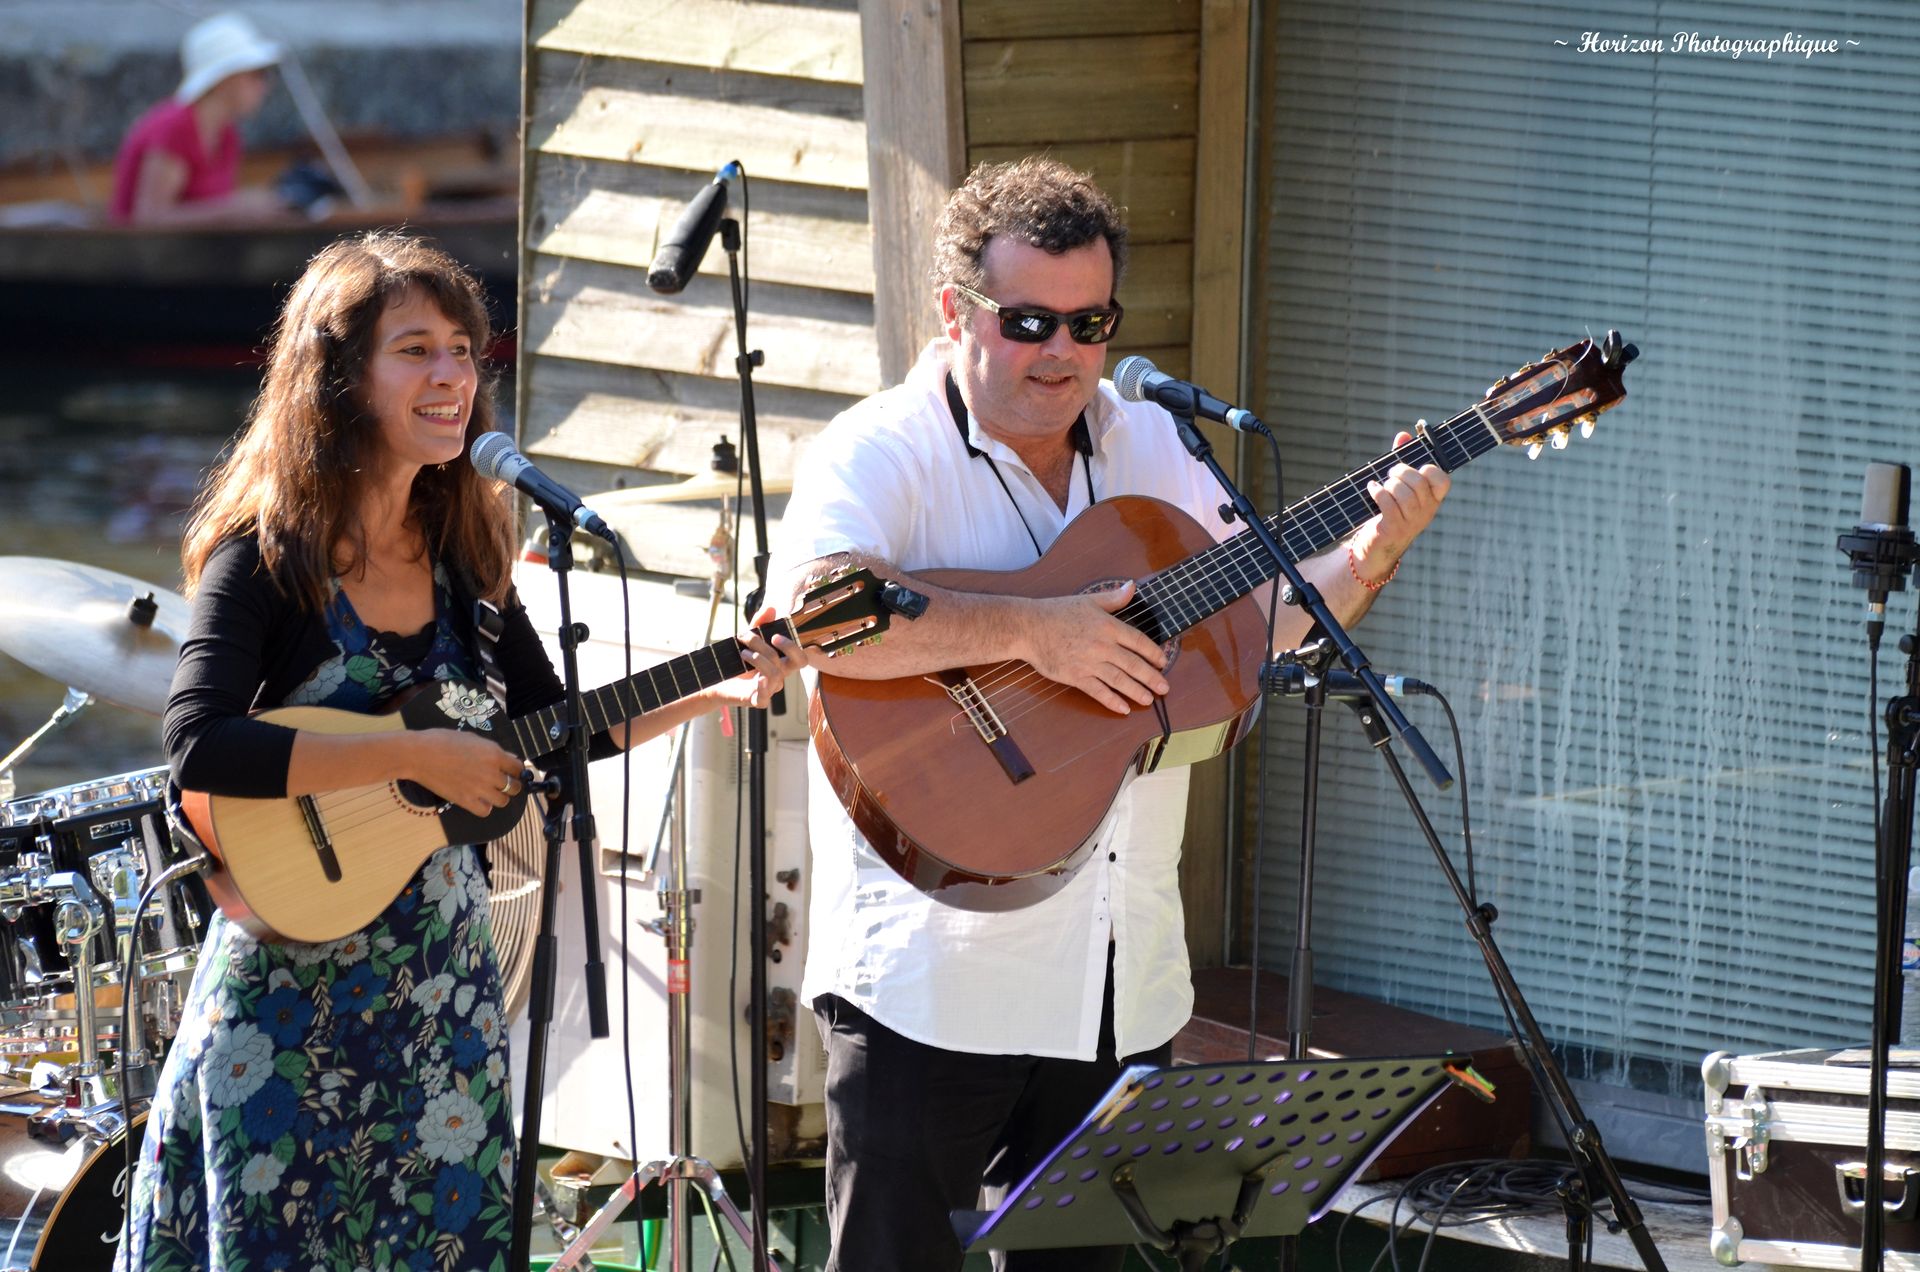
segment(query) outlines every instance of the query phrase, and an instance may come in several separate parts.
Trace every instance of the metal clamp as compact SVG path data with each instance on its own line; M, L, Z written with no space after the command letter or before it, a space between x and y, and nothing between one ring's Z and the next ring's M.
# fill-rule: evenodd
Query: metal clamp
M1736 1179L1750 1180L1767 1169L1770 1137L1770 1107L1760 1086L1748 1086L1740 1103L1730 1107L1719 1095L1709 1099L1706 1126L1709 1159L1717 1159L1730 1149L1737 1155L1734 1166Z
M1883 1182L1890 1189L1882 1196L1882 1206L1888 1221L1911 1222L1920 1211L1920 1167L1890 1162L1883 1162ZM1841 1206L1848 1214L1861 1215L1866 1210L1865 1189L1866 1167L1865 1162L1840 1162L1834 1164L1835 1184ZM1890 1190L1896 1184L1898 1188L1897 1196Z

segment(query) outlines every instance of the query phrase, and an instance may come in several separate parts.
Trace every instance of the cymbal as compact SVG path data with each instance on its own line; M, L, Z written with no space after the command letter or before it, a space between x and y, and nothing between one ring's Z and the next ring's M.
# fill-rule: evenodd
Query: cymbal
M751 489L749 480L737 484L735 474L710 472L691 477L676 483L665 483L607 491L586 497L583 502L600 512L629 505L718 499L735 496L737 490L745 497ZM790 492L792 488L791 476L762 476L763 493L770 495Z
M187 633L190 613L188 602L176 593L100 567L46 558L0 555L0 592L10 599L0 611L0 650L52 679L117 705L154 715L163 715L179 648ZM151 595L156 605L150 625L142 626L128 615L131 603Z

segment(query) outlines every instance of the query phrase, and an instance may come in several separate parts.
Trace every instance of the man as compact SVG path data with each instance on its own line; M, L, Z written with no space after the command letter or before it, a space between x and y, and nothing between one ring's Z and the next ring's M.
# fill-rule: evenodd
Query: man
M1156 405L1126 403L1099 377L1122 312L1114 299L1125 261L1126 232L1112 203L1087 177L1049 159L978 167L949 201L939 223L934 276L946 339L931 344L905 382L841 414L810 448L785 519L776 579L794 585L822 570L857 562L930 596L924 616L834 660L833 672L855 678L893 678L1016 658L1118 713L1147 708L1167 689L1160 647L1114 615L1134 588L1040 600L953 592L915 579L914 571L942 567L1014 569L1031 565L1071 519L1100 497L1149 494L1180 507L1221 539L1236 531L1217 515L1222 491L1180 445L1168 415ZM947 1213L1018 1182L1087 1111L1127 1061L1164 1061L1193 1004L1176 878L1187 782L1184 768L1143 776L1126 789L1086 864L1056 893L1029 908L984 914L943 906L896 877L854 830L815 760L809 797L814 871L804 998L814 1005L827 1044L828 1198L834 1270L958 1269L963 1258ZM1447 493L1445 473L1399 466L1369 489L1381 511L1345 544L1303 567L1343 622L1359 618ZM1011 1255L1007 1267L1118 1268L1122 1248ZM1309 620L1289 606L1281 609L1276 646L1297 645Z

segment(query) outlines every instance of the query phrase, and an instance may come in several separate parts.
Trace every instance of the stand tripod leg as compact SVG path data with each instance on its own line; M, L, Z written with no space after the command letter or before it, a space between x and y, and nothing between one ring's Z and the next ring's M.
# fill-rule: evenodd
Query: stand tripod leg
M753 1249L755 1230L732 1203L715 1168L700 1158L679 1158L648 1163L635 1171L600 1210L581 1228L578 1236L550 1267L550 1272L568 1272L579 1264L607 1228L617 1221L642 1190L657 1182L683 1181L697 1184L706 1192L714 1207L745 1246ZM775 1254L769 1248L764 1265L766 1272L785 1272ZM668 1239L679 1241L682 1235L676 1231Z

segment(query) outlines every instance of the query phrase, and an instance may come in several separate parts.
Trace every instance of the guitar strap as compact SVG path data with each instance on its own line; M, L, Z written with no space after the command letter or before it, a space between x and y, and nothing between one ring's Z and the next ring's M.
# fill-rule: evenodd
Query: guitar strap
M504 675L498 660L497 646L505 626L505 620L498 607L488 600L481 599L474 602L475 649L484 684L501 708L505 709L507 688Z
M1035 548L1037 556L1044 557L1044 552L1000 471L990 455L974 446L970 439L968 426L969 414L953 375L949 371L945 386L947 400L962 441L970 457L985 460L1002 487ZM1090 431L1084 409L1069 431L1069 441L1082 459L1089 508L1096 501L1091 475L1090 458L1092 447ZM1155 770L1172 734L1169 716L1164 699L1156 696L1152 705L1161 733L1161 746L1156 748L1148 772Z
M953 376L949 371L945 386L947 400L962 442L971 458L984 459L1000 484L1036 551L1036 557L1044 557L1044 552L993 458L972 444L968 429L969 413ZM1068 437L1071 444L1081 457L1089 507L1096 501L1091 477L1090 458L1092 447L1090 431L1084 409L1070 429Z

